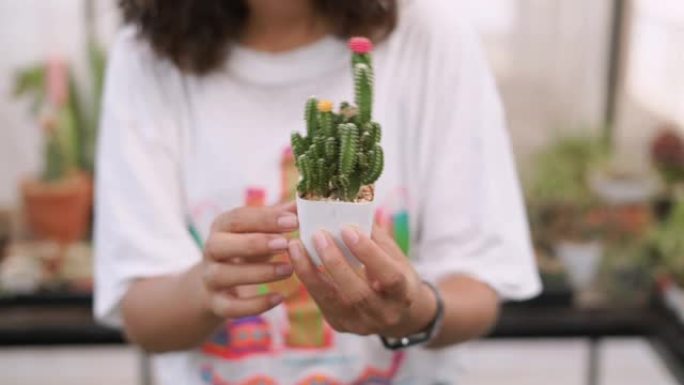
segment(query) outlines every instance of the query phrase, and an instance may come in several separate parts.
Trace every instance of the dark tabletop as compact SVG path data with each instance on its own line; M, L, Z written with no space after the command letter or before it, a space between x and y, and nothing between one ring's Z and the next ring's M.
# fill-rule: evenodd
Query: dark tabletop
M570 337L599 338L617 336L643 337L651 341L676 377L684 378L684 326L656 299L647 306L632 308L577 309L567 301L551 300L542 298L530 303L504 306L499 323L488 338L557 338ZM121 332L96 324L92 317L92 298L86 294L42 294L40 295L5 297L0 298L0 346L124 344Z

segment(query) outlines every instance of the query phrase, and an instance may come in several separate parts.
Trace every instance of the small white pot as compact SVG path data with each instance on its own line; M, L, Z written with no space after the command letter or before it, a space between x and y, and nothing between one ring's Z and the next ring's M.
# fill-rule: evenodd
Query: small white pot
M574 288L580 290L587 289L594 283L597 276L603 255L603 245L599 242L588 242L584 243L568 242L561 242L554 247L556 254L567 271L570 282Z
M324 230L330 233L342 251L349 262L355 266L360 264L347 248L341 237L341 232L344 227L349 225L357 227L361 232L369 236L372 230L374 206L372 202L364 202L360 203L333 201L315 201L302 199L298 197L296 201L299 221L299 236L313 262L317 267L322 264L314 246L313 237L317 231Z

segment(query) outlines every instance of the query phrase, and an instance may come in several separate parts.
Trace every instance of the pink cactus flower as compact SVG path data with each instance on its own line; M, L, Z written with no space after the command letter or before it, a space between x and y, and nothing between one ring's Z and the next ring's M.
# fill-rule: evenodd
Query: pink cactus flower
M55 107L60 107L67 103L69 97L68 80L68 70L67 65L63 59L59 57L53 57L48 60L46 72L47 72L47 80L46 84L48 99Z
M357 54L365 54L370 53L373 49L373 44L368 38L362 37L354 37L349 40L348 45L353 52Z

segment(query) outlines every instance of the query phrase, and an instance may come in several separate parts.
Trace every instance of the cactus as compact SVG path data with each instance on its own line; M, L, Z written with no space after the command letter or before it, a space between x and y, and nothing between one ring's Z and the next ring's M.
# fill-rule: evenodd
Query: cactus
M352 51L352 71L355 89L355 105L345 102L341 103L338 112L333 111L332 102L311 97L305 105L306 136L294 132L291 137L291 143L300 177L298 192L301 197L312 199L335 199L345 201L356 201L363 186L372 186L382 174L384 163L384 153L380 145L382 135L380 124L372 120L373 102L373 86L374 76L371 57L372 43L366 38L352 38L349 42L349 46Z

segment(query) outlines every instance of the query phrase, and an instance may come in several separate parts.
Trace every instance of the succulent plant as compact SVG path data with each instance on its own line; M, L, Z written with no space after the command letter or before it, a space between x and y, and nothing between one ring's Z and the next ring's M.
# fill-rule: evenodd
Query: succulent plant
M300 177L298 192L302 198L325 199L335 199L345 201L354 201L360 198L360 194L365 186L371 187L381 175L384 167L384 153L380 144L382 132L380 124L372 120L373 102L373 82L374 78L371 54L372 44L368 39L356 37L349 40L349 46L352 51L352 63L355 91L355 105L345 102L341 103L338 112L333 111L333 102L326 100L319 100L313 97L308 100L305 107L306 136L296 132L291 135L291 143Z

